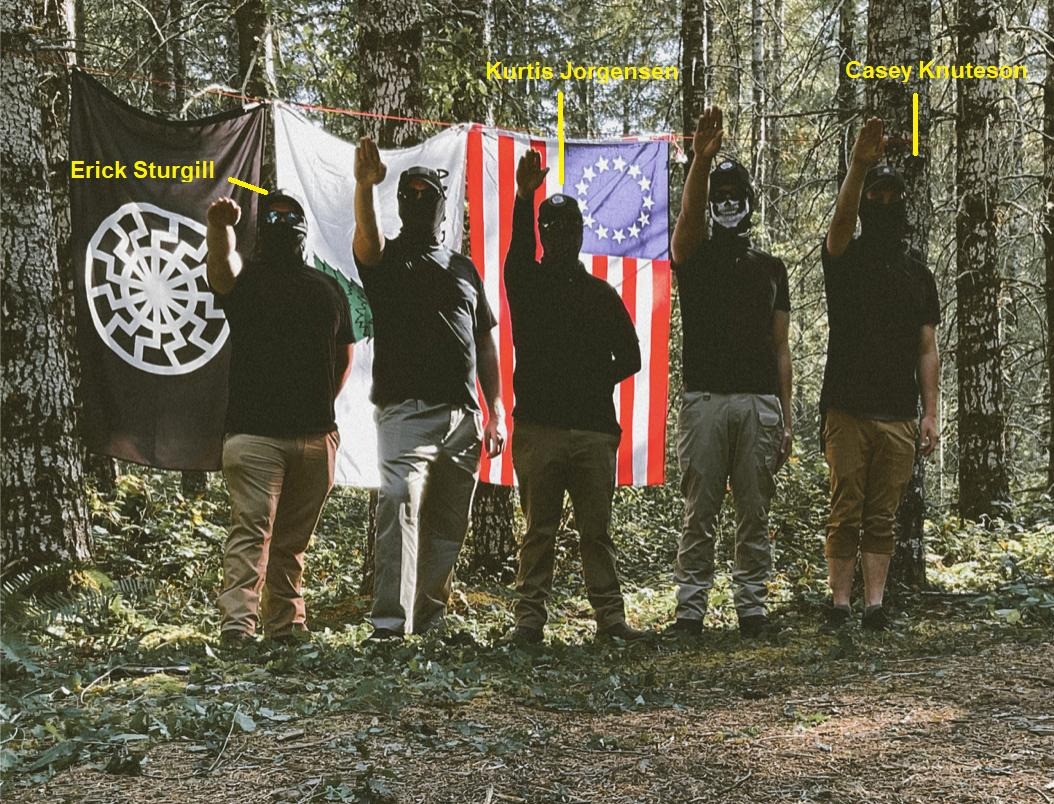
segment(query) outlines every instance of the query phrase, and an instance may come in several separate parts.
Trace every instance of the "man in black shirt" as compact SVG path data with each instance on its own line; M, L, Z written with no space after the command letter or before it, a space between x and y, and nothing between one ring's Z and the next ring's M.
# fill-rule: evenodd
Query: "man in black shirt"
M831 504L826 547L833 601L823 630L836 630L850 618L850 593L859 549L864 577L864 627L878 631L890 625L881 603L894 542L893 528L896 510L911 474L919 435L922 455L929 456L937 445L936 405L939 369L935 330L941 316L934 278L920 254L908 248L903 180L892 165L874 166L886 150L881 119L871 118L859 134L823 246L822 254L829 323L829 343L821 399L825 455L830 468ZM920 434L918 409L920 386L923 406ZM860 237L852 238L858 215L861 225Z
M790 303L786 268L780 260L750 246L749 231L755 196L746 169L729 158L710 170L723 136L721 109L712 106L701 115L693 140L693 160L686 181L681 210L670 245L681 304L685 393L679 421L678 451L686 513L676 564L677 611L671 634L700 634L714 571L714 544L717 519L729 480L736 510L734 599L742 635L758 636L766 629L766 584L772 567L767 512L775 489L774 474L790 454L792 437L790 410L792 376L788 337ZM714 225L708 235L707 210Z
M333 479L335 456L339 441L333 405L349 369L352 332L348 302L335 281L304 264L303 247L307 229L304 208L296 198L278 190L265 198L256 253L244 266L236 248L234 228L241 211L231 198L221 198L210 205L207 216L207 277L230 326L231 350L229 397L223 453L223 469L231 499L232 523L224 554L224 583L219 599L222 638L228 643L252 641L261 617L268 637L281 640L305 631L306 614L301 589L305 553Z
M565 491L569 491L579 532L584 578L597 621L597 635L635 641L649 635L627 626L609 526L615 479L615 458L621 431L616 419L613 401L614 386L641 369L641 356L634 325L614 288L589 274L578 259L583 237L583 218L575 199L558 193L543 201L539 211L539 233L544 255L540 263L535 260L534 194L546 177L538 151L528 150L518 165L512 237L503 269L516 353L513 455L527 530L521 550L517 584L516 625L511 638L520 645L541 642L547 617L546 602L552 588L555 541L561 518Z
M375 342L372 400L377 407L378 441L381 482L378 503L372 638L385 639L441 627L451 589L454 568L466 531L482 443L492 457L503 451L506 434L496 351L491 331L495 324L479 275L470 259L440 245L446 195L439 172L425 167L411 167L399 177L398 200L402 228L397 238L382 241L373 204L373 189L387 174L375 145L369 138L361 139L356 155L354 256L373 315ZM490 414L483 425L475 388L477 376Z

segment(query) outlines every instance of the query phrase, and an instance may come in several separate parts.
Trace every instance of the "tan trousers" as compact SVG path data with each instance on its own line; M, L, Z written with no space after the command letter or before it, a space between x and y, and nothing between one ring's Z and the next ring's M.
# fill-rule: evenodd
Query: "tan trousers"
M565 491L569 492L579 533L579 545L586 587L600 630L625 621L624 603L617 575L616 554L609 530L616 463L617 436L584 430L565 429L517 421L514 431L512 450L519 486L519 494L527 528L521 549L516 588L519 596L515 608L517 625L541 630L547 620L546 602L551 594L554 569L555 541L561 518Z
M221 614L221 630L255 633L262 619L266 634L275 637L305 623L306 615L301 589L305 553L325 500L333 484L335 455L340 441L337 431L324 434L280 438L241 434L228 435L223 445L223 471L230 495L232 522L223 558L223 588L218 601Z
M863 553L893 554L895 514L912 472L916 448L917 421L883 421L863 418L835 409L826 411L824 434L826 459L830 469L831 509L827 527L826 556L837 558L856 558L858 549Z
M772 562L768 525L769 505L775 490L774 473L782 419L780 401L773 395L687 392L684 398L679 420L677 446L685 508L684 520L674 576L677 586L677 619L703 619L713 581L717 519L729 484L732 492L736 516L735 552L733 578L735 606L739 617L763 614Z
M483 416L476 410L413 399L380 408L376 413L381 482L378 498L373 605L371 619L374 627L409 633L423 633L440 624L447 610L455 566L466 533L480 455Z

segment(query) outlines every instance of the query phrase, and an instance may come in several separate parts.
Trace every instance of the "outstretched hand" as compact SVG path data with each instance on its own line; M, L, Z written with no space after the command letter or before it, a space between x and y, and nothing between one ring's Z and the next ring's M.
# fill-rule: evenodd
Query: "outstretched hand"
M719 106L712 106L705 109L698 119L696 131L693 136L693 151L695 155L704 159L711 160L715 157L721 148L723 135L723 113Z
M241 210L238 204L230 197L220 197L209 206L207 212L207 222L212 225L221 227L230 226L235 226L240 219L241 214Z
M382 182L386 176L387 168L381 160L376 144L368 137L362 137L359 142L355 157L354 173L356 182L367 187L372 187Z
M541 153L531 148L521 158L518 164L516 174L517 194L528 200L544 181L550 169L541 167Z
M884 124L881 118L873 117L866 121L859 133L852 152L852 162L867 167L875 163L881 158L885 151L888 139L884 134Z

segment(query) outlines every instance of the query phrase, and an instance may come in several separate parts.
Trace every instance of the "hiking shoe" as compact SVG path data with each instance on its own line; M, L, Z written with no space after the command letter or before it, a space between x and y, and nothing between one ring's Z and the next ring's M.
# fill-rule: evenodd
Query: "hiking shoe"
M310 641L310 632L304 625L296 625L286 630L273 635L268 635L268 639L271 643L284 646L289 645L298 645L306 643Z
M757 614L753 615L747 615L739 618L739 629L741 637L747 639L758 638L767 635L771 630L771 624L767 616L763 614Z
M400 640L404 637L403 633L392 629L375 627L367 639L370 642L382 642L394 640Z
M678 618L662 632L663 637L678 638L699 637L703 632L703 621L700 619Z
M882 605L866 608L861 621L862 628L871 631L887 631L892 629L892 623L887 611Z
M543 643L544 633L541 628L534 628L526 626L516 626L509 634L508 641L517 646L521 647Z
M598 639L617 639L627 642L637 642L651 640L656 634L650 630L639 630L633 628L623 621L610 626L598 630L596 635Z
M849 624L851 617L851 609L833 606L830 606L826 609L824 621L820 627L820 633L829 634L836 633Z

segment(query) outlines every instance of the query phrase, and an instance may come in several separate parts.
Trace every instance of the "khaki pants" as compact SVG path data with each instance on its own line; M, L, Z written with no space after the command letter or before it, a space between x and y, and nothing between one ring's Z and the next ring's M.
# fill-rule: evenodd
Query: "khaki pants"
M894 524L896 511L912 473L916 447L917 425L915 421L885 421L860 418L835 408L826 412L825 430L825 456L830 469L831 509L827 529L826 556L837 558L856 558L858 551L891 555L894 550Z
M702 619L706 612L708 594L713 584L716 522L730 480L736 515L735 555L733 575L735 605L739 617L763 614L772 561L768 527L768 509L775 489L774 475L782 418L779 400L775 395L690 393L685 394L679 421L677 450L681 470L685 512L674 577L678 586L676 616L680 619Z
M376 414L381 481L378 499L374 594L371 620L375 627L410 633L424 633L442 620L450 597L454 568L466 533L480 455L482 428L481 413L470 409L413 400L381 407Z
M223 558L223 589L218 600L221 616L221 630L256 633L261 617L268 636L277 636L305 623L306 615L301 589L305 553L334 478L334 462L339 439L337 431L324 434L280 438L243 434L228 435L223 444L223 471L230 495L232 522Z
M514 431L512 449L519 486L519 494L528 529L521 547L516 587L519 596L515 609L517 625L541 629L547 620L546 602L551 592L554 567L555 541L561 518L565 491L569 492L580 537L580 550L586 587L600 630L625 620L624 603L617 576L616 555L609 530L612 497L615 481L615 457L619 439L614 435L582 430L564 429L517 421Z

